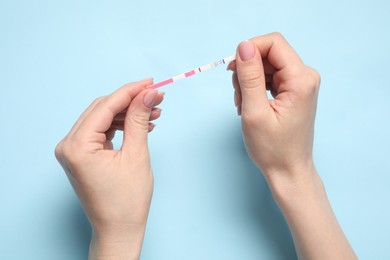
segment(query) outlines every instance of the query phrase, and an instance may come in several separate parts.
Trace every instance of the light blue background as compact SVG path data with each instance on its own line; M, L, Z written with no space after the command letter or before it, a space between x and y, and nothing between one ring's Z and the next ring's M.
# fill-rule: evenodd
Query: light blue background
M0 0L0 118L1 122L0 183L0 259L86 259L90 234L89 225L75 195L53 154L54 146L68 131L80 114L94 98L111 92L125 83L151 76L159 80L232 54L240 41L272 31L281 31L308 65L315 67L322 74L322 86L319 99L314 150L316 163L339 221L359 257L363 259L389 259L390 210L389 115L390 2L385 0L363 1L247 1L205 1L34 1ZM150 137L150 147L155 175L155 190L141 259L296 259L291 236L262 176L249 160L242 144L239 119L235 113L230 74L221 67L166 87L166 99L162 105L163 113Z

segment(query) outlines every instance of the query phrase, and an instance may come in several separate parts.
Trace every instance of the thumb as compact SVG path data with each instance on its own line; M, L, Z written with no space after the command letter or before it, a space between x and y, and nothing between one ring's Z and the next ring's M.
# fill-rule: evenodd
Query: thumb
M152 108L155 104L158 92L157 90L144 90L137 95L131 102L129 107L128 107L124 123L123 149L127 150L132 149L141 150L139 149L147 148L147 139L149 127L149 120L151 113Z
M242 97L242 115L252 115L259 112L263 112L269 108L268 98L266 92L266 84L264 70L261 55L257 47L250 41L245 41L240 43L237 50L236 69Z

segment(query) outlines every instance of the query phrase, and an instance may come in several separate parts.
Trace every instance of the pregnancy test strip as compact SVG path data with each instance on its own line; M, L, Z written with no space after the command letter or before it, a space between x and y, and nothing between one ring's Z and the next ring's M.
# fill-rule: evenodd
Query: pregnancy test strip
M205 65L189 71L175 76L160 82L151 85L146 88L151 89L155 89L166 85L182 79L187 78L194 75L199 73L205 71L223 64L226 64L230 62L235 60L235 54L231 56L227 57Z

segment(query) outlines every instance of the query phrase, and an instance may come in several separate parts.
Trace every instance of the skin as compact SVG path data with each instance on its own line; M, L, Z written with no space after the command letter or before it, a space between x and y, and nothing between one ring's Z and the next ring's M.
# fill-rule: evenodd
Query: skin
M96 99L81 116L69 133L57 146L55 152L57 158L64 169L68 178L80 200L93 229L89 255L89 259L139 259L143 238L153 190L153 175L147 143L148 132L152 131L155 126L148 121L156 119L160 116L161 110L154 108L163 101L163 93L159 93L155 90L145 90L146 86L152 84L151 78L142 81L128 84L108 96ZM124 130L123 146L118 150L114 150L111 141L116 130Z
M237 58L235 62L230 64L228 68L233 71L233 84L235 91L235 102L238 113L241 117L244 142L249 155L252 160L263 173L277 202L281 209L291 230L299 259L353 259L357 258L347 240L332 210L320 177L317 172L313 160L312 152L314 131L314 124L320 80L319 74L313 69L305 65L281 34L275 33L254 38L239 45L237 51ZM273 99L269 100L266 94L267 89L272 93Z
M320 76L315 70L305 65L284 38L279 33L273 33L242 42L237 49L237 59L227 67L233 71L233 82L237 112L241 116L244 142L250 157L264 175L278 204L283 212L292 233L297 253L300 259L357 259L340 227L328 201L321 179L316 170L312 155L315 113L320 82ZM108 96L96 99L79 118L69 133L56 147L55 154L66 173L85 210L93 230L89 255L89 259L139 259L153 190L153 175L147 141L148 132L152 131L155 125L149 122L156 119L161 115L161 110L155 107L163 101L164 94L153 90L148 90L144 88L152 83L151 78L138 82L127 84ZM125 132L121 149L114 150L111 142L117 129ZM266 93L268 89L275 99L269 100Z

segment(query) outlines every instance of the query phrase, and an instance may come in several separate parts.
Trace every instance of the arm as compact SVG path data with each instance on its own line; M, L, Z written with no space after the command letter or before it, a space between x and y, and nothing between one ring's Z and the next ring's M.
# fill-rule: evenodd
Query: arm
M127 84L110 95L95 100L80 117L68 134L57 146L55 152L57 159L65 170L67 176L82 204L93 230L89 254L89 259L139 259L153 190L153 176L147 143L148 132L153 130L154 125L148 121L159 118L161 110L154 107L162 102L164 95L154 90L144 90L149 85L153 82L149 79L138 82ZM122 148L114 151L112 141L117 130L124 131Z
M271 189L273 194L285 217L292 233L299 259L356 259L355 255L335 217L327 197L320 177L316 171L312 156L315 117L320 78L317 72L304 64L296 53L280 34L275 33L258 37L240 44L237 50L237 60L229 65L229 69L233 70L233 83L235 90L235 102L238 112L242 119L243 136L246 148L251 159L263 173ZM267 98L266 90L270 91L275 99L271 100Z

